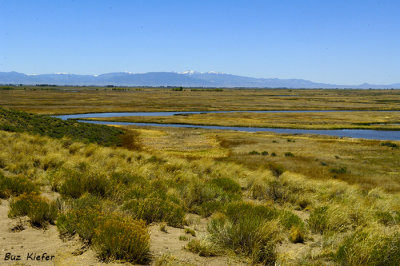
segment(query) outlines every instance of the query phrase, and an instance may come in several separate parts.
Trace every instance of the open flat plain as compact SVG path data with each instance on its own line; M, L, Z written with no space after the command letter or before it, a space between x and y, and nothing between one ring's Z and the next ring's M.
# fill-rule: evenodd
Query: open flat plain
M8 252L25 254L29 250L54 254L57 265L117 264L186 265L236 265L240 264L285 265L397 265L400 259L400 142L331 137L318 135L294 135L265 132L255 133L189 128L119 126L111 129L96 125L83 127L80 123L63 121L33 114L57 114L95 112L249 110L363 110L350 112L270 113L229 113L163 117L119 117L106 120L121 121L264 127L328 129L336 128L399 129L400 92L395 90L348 90L226 89L218 90L186 89L176 92L168 88L103 88L59 87L55 88L20 87L10 90L0 90L0 127L0 214L3 233L0 239L0 260ZM90 137L97 132L106 137L100 140Z

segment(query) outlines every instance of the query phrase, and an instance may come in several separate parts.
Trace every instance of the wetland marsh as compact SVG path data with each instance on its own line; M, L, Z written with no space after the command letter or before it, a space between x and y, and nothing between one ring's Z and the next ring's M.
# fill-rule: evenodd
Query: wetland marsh
M393 130L398 130L400 94L397 90L233 90L212 91L135 88L115 91L105 88L83 88L45 89L29 87L0 91L0 104L5 108L0 111L0 214L3 221L4 237L0 243L6 250L21 251L17 246L25 245L40 252L41 237L51 242L57 264L114 262L123 264L180 265L273 264L290 265L395 265L400 259L399 233L400 229L400 142L317 135L264 132L246 132L197 128L201 125L231 126L261 128L322 129ZM183 128L120 124L111 127L52 118L47 115L90 113L95 112L142 112L141 117L113 116L113 122L162 123L179 123ZM201 112L187 115L149 116L147 112ZM246 112L246 110L273 111L280 109L304 112ZM91 121L109 123L109 116ZM44 230L47 236L37 236L37 230ZM231 110L244 112L202 112ZM19 236L28 240L18 242ZM23 206L40 206L31 209ZM185 123L194 126L187 129Z

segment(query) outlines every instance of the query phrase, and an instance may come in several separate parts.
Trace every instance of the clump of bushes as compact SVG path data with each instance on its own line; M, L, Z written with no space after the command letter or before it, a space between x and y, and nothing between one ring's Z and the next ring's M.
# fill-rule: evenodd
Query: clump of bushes
M262 151L261 153L257 151L252 150L254 151L249 152L249 155L260 155L267 156L269 153L266 151Z
M235 194L240 194L241 190L241 188L239 184L232 179L230 178L222 177L218 177L220 178L215 178L211 180L211 183L216 185L218 187L225 191L225 192Z
M156 179L150 182L147 181L137 176L131 175L118 175L116 178L113 174L113 179L124 180L129 183L132 183L126 191L123 197L123 202L122 209L134 218L137 219L144 219L147 223L158 222L166 222L169 226L178 227L182 227L185 222L184 218L186 211L180 199L169 191L170 187L167 180Z
M285 152L284 156L285 154L285 157L294 157L294 154L291 152Z
M199 256L208 257L215 256L219 254L219 250L213 245L212 244L205 241L204 240L192 239L193 240L189 241L186 247L186 249L190 251L199 255Z
M398 265L400 258L400 235L398 231L390 232L385 231L383 228L370 228L366 227L358 230L346 238L339 247L335 255L336 261L342 265Z
M321 206L314 209L310 214L308 222L310 229L314 232L322 234L331 231L339 232L346 231L351 222L346 211L342 208L338 206Z
M19 176L7 177L0 173L0 198L7 198L11 196L17 196L24 193L30 194L29 193L37 191L37 186L28 178L24 176Z
M249 155L260 155L260 153L256 151L252 150L254 151L249 152Z
M380 146L384 146L393 148L397 148L400 147L396 144L391 142L384 142L380 144L382 145Z
M340 167L336 168L330 168L329 171L334 174L343 174L347 173L347 168L345 167Z
M106 261L116 259L126 260L135 263L145 263L149 257L149 235L146 225L144 221L134 219L112 211L112 208L107 210L104 202L98 197L87 193L78 199L68 199L66 202L67 208L64 213L60 214L56 222L57 227L62 236L72 236L76 234L85 242L92 245L102 259Z
M71 120L63 120L44 115L31 114L20 111L5 109L0 107L0 122L1 120L0 129L12 132L25 132L48 136L54 138L70 137L71 139L87 143L97 143L106 146L121 146L121 138L125 132L118 128L101 125L86 123L82 123Z
M66 196L64 197L78 198L87 192L97 196L103 197L107 197L111 194L112 188L111 183L109 179L106 175L98 173L94 173L87 171L64 170L65 179L62 183L58 188L57 184L53 185L56 191L59 191L61 195ZM59 182L56 179L55 182Z
M288 197L288 192L286 187L282 185L282 182L278 179L275 179L271 180L257 180L251 184L249 189L250 195L253 199L264 200L271 200L278 203L284 203Z
M162 198L151 196L150 197L128 200L123 206L123 210L127 211L133 218L138 219L144 219L147 223L158 222L166 222L170 226L178 227L182 227L184 223L184 219L185 213L184 209L179 205L171 200L167 198Z
M241 190L240 185L230 178L225 178L223 177L221 178L212 179L211 182L205 182L198 180L194 181L184 189L183 194L183 199L185 204L189 211L203 216L207 217L217 211L222 209L224 205L228 202L239 200L241 199Z
M257 205L249 203L240 202L229 204L223 214L218 214L213 217L208 227L208 231L210 232L212 241L218 244L250 257L254 263L263 263L269 265L274 265L276 258L275 246L280 234L279 224L277 218L278 214L275 209L262 205Z
M399 213L394 213L398 215L393 215L392 213L385 211L378 211L375 213L376 219L377 217L378 222L386 226L391 226L400 223L400 217Z
M93 246L103 260L107 261L112 259L121 260L125 260L134 263L145 263L149 260L150 238L145 222L132 219L133 218L125 218L115 215L111 215L106 217L103 222L99 224L95 231L93 239Z
M63 236L72 236L78 234L81 239L90 243L94 235L94 231L97 226L101 223L104 216L102 212L101 200L97 197L89 194L85 194L79 199L68 200L67 204L69 208L63 213L58 216L56 224L58 229Z
M46 223L54 224L55 219L56 219L58 214L58 210L55 202L51 202L45 198L36 193L32 193L28 194L23 194L18 197L13 199L10 204L10 209L8 215L11 218L23 216L28 216L31 223L35 226L42 227L46 225Z

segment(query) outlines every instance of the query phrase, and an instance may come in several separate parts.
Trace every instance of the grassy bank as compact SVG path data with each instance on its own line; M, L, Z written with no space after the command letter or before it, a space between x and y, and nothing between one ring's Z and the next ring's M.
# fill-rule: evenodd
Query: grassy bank
M351 184L357 184L365 189L380 188L386 191L393 192L400 192L400 176L396 173L400 172L400 142L396 141L389 142L385 141L341 138L317 135L293 135L277 134L266 132L251 133L243 132L233 132L221 130L211 130L188 128L177 128L149 127L145 129L132 126L126 128L135 130L138 134L138 139L145 150L156 153L161 150L168 154L185 158L208 158L224 162L234 162L250 169L272 169L277 167L304 175L310 178L321 180L337 179L345 181Z
M71 120L67 121L43 115L29 114L28 113L14 110L6 109L0 107L0 130L12 132L26 132L54 138L59 138L68 137L75 141L79 141L87 143L96 143L107 146L121 146L123 143L122 138L124 131L116 128L99 125L79 123Z
M163 117L118 117L94 118L89 120L128 122L170 123L204 125L228 126L251 127L282 128L309 129L363 129L386 130L400 130L400 112L381 112L355 111L353 112L324 112L290 113L207 113L201 114L179 115Z
M221 162L210 159L189 160L157 154L102 147L94 144L74 143L67 147L64 140L0 131L1 163L0 189L2 198L12 197L10 217L27 215L33 224L41 227L55 222L62 237L76 235L86 242L105 260L123 259L128 261L144 263L150 260L148 226L153 223L164 223L173 227L184 227L191 224L187 217L190 212L208 220L208 232L198 243L194 242L187 248L203 254L228 254L232 252L244 257L249 262L266 264L287 263L375 264L379 262L397 263L400 253L397 243L400 219L399 194L388 194L378 189L365 190L334 179L319 181L289 171L277 172L265 169L253 170L232 162ZM51 190L60 195L56 201L50 201L39 195ZM40 203L42 207L34 209L24 207L35 202Z

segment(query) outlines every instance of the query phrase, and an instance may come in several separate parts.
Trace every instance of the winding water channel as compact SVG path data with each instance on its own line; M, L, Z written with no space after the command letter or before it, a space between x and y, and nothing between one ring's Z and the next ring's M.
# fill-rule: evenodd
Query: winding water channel
M195 128L242 131L247 132L271 132L287 134L314 134L327 135L341 137L360 138L382 140L400 140L400 131L386 130L353 129L327 130L301 129L273 128L247 127L210 126L205 125L183 124L171 124L149 123L119 122L109 121L80 120L78 119L90 118L124 117L125 116L167 116L191 114L214 113L248 112L259 113L296 113L319 112L352 112L352 110L326 110L320 111L316 110L298 111L278 111L221 111L177 112L136 112L114 113L94 113L80 114L64 115L54 116L63 120L70 119L77 119L81 122L98 124L117 125L153 126L164 127ZM376 111L379 112L386 112L384 111Z

